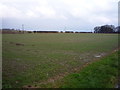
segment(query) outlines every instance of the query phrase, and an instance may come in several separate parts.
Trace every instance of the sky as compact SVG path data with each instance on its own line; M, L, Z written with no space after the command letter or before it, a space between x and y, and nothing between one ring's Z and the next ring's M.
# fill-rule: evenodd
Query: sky
M93 30L95 26L99 26L107 24L109 25L113 25L117 26L118 24L118 1L120 0L2 0L0 3L0 12L1 28L7 28L22 29L22 24L24 24L24 29L27 30L63 30L84 31L89 31Z

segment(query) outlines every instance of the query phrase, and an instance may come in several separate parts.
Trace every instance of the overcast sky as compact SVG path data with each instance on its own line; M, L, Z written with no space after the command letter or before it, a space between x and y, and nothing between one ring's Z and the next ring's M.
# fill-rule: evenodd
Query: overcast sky
M20 29L22 28L22 24L24 24L24 28L28 30L64 30L64 28L71 30L91 31L96 26L107 24L111 24L117 26L118 16L118 1L120 0L2 0L0 3L0 11L0 18L2 18L2 28L11 28Z

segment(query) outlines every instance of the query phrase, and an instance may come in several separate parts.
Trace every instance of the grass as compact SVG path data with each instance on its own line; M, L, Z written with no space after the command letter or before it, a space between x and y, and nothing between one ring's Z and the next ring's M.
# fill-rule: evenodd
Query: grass
M39 83L45 82L50 79L58 76L65 73L70 73L74 72L74 69L78 68L78 69L84 66L84 64L91 62L97 59L96 55L100 55L103 56L114 50L114 49L118 47L118 35L116 34L66 34L62 33L64 34L3 34L3 53L2 51L3 58L3 84L3 88L16 87L20 87L36 85L34 84ZM20 45L16 45L16 43L24 44L24 46ZM42 84L41 86L38 87L42 87Z
M100 60L89 65L82 70L78 73L74 73L69 75L65 77L61 80L62 84L61 86L60 84L60 87L65 88L115 88L116 82L117 84L118 76L118 53L120 56L120 50L119 53L117 52L104 58L103 58ZM120 68L119 71L120 73Z

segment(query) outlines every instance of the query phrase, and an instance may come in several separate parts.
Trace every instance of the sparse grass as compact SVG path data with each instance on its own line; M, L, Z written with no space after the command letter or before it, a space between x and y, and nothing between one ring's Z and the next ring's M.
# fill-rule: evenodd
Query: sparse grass
M59 83L60 84L62 84L58 86L62 88L115 88L116 82L117 84L118 76L118 55L120 55L120 50L119 53L117 52L113 54L103 58L100 60L91 64L84 68L78 73L74 73L67 76L62 79ZM120 68L119 71L120 73Z
M3 88L14 87L21 87L29 85L34 85L35 83L39 83L44 82L51 78L61 74L68 73L72 73L72 69L76 68L81 67L86 63L92 62L93 60L98 59L94 56L97 55L105 55L113 50L118 47L118 35L116 34L3 34L3 84ZM20 45L16 45L16 43L24 44L24 46Z
M53 82L49 82L44 84L43 82L43 84L39 83L38 83L35 85L39 87L52 88L50 87L57 88L115 88L116 84L118 84L118 77L119 79L118 73L120 73L120 69L118 65L119 59L118 59L120 55L120 51L116 51L118 52L111 53L111 54L101 58L94 62L87 65L76 73L72 73L65 76L61 79L57 80Z

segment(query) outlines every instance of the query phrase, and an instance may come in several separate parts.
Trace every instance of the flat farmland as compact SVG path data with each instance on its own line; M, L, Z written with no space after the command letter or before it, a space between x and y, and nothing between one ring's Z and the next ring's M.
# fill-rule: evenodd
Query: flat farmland
M67 33L45 33L35 34L31 33L33 34L3 34L2 37L2 72L3 78L2 76L3 81L2 82L3 88L20 87L44 87L43 84L45 84L56 81L71 73L76 72L78 71L88 63L93 62L98 59L105 56L111 52L118 48L118 34L97 34Z

